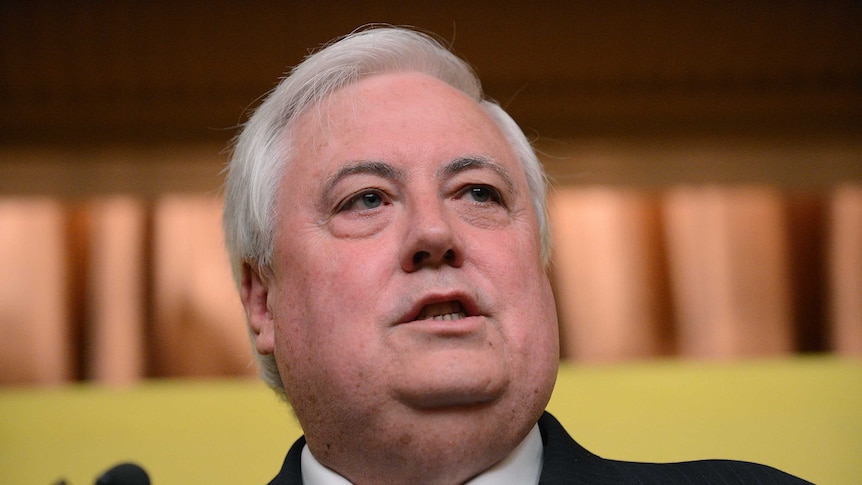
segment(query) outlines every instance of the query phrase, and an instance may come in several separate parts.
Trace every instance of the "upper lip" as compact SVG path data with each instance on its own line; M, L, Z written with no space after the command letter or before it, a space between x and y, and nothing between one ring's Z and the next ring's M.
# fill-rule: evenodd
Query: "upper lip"
M468 316L475 316L481 314L477 302L473 296L468 293L460 291L445 291L443 292L434 292L426 295L414 302L409 311L398 320L398 323L405 323L417 320L426 306L439 303L454 302L460 304L462 311Z

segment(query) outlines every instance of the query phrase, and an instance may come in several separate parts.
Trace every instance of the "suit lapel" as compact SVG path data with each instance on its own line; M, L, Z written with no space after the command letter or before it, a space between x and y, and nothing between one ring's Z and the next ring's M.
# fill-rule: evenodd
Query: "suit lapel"
M622 482L619 472L613 467L611 462L605 460L590 452L573 440L558 421L546 411L538 421L544 444L543 465L539 485L607 484L617 484Z
M268 485L300 485L304 482L302 481L301 462L301 454L306 442L304 436L296 441L290 449L285 459L282 467L278 474Z

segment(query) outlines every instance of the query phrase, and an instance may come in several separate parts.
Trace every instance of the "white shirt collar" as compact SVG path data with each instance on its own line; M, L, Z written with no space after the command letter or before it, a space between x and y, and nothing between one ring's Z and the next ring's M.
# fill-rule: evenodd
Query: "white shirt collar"
M466 483L465 485L515 485L538 484L542 467L543 445L538 425L535 425L527 436L511 454L488 470ZM301 453L301 468L304 485L350 485L349 481L321 464L316 460L306 444Z

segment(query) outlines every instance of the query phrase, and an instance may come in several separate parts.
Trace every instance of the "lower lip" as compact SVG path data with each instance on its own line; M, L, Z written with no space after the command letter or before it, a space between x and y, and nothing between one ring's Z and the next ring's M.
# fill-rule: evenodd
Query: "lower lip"
M453 320L438 320L430 319L416 320L404 323L398 326L417 331L442 336L449 336L453 337L465 335L474 334L482 328L486 319L481 316L470 316L464 318Z

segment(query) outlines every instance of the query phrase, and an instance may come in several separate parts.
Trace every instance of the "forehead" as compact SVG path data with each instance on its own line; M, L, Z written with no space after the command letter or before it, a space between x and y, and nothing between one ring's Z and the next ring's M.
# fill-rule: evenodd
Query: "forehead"
M518 164L511 147L497 126L477 102L456 89L432 77L420 73L404 72L374 75L337 91L309 109L296 119L292 131L295 151L292 164L317 172L327 172L337 168L332 166L359 160L379 160L391 163L441 162L468 155L492 159L514 170Z

